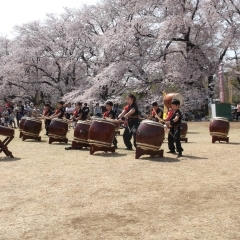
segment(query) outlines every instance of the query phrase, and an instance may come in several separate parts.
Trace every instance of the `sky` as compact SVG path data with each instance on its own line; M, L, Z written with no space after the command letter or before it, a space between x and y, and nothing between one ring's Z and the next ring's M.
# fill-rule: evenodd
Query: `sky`
M63 7L75 8L79 8L85 4L96 4L99 0L9 0L5 1L1 1L0 12L0 35L8 36L9 37L14 37L13 26L19 25L36 20L44 20L46 13L59 13L64 12Z

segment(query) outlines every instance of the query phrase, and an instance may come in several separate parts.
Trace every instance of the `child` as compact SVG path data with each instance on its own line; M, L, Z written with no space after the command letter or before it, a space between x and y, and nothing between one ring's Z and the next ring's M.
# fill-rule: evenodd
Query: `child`
M158 102L153 102L152 105L152 111L150 117L151 120L159 122L159 118L162 118L163 113L161 109L159 107L157 103Z
M103 117L104 118L108 118L115 119L115 112L113 110L113 103L111 101L107 101L105 105L105 106L107 110L104 114ZM114 135L113 146L114 144L115 148L119 148L117 146L117 142L118 143L116 138Z
M179 111L180 105L180 101L176 99L173 99L171 103L172 114L170 118L166 121L166 124L170 130L168 136L168 146L170 151L167 153L175 153L175 149L174 142L176 143L176 150L178 153L178 157L181 157L183 149L182 150L180 139L180 127L182 116L180 110Z
M9 116L9 123L12 128L13 128L13 124L15 129L16 128L15 117L15 115L12 111Z

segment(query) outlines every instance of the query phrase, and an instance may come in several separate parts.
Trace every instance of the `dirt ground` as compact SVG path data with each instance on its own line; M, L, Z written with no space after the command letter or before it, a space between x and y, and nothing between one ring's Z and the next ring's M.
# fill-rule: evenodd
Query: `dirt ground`
M36 142L29 140L22 142L18 137L19 133L16 129L16 137L9 146L15 157L14 159L6 158L4 154L0 153L0 239L135 239L240 239L240 123L231 123L230 138L230 144L218 143L212 144L208 128L209 122L189 123L188 143L183 143L184 153L182 158L178 159L173 155L167 153L167 143L163 143L164 158L144 156L135 161L135 151L125 151L121 136L118 137L119 147L116 154L95 153L92 157L87 150L65 150L66 145L55 143L48 145L47 138L42 131L42 142ZM68 135L70 140L73 134L71 130Z

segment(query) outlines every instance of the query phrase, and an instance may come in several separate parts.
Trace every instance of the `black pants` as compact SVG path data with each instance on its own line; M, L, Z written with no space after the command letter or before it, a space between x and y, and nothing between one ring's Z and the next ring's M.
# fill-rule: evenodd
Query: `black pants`
M45 123L46 135L48 135L48 129L51 122L51 120L46 120Z
M174 142L176 143L176 151L180 153L184 150L183 149L181 146L180 137L180 128L177 128L176 130L173 128L171 128L168 135L168 146L170 151L175 151L175 147Z
M123 134L123 138L125 146L130 149L132 148L132 145L131 140L133 136L134 142L134 146L136 149L136 131L139 125L139 121L137 120L129 120L128 123L128 127L126 127Z

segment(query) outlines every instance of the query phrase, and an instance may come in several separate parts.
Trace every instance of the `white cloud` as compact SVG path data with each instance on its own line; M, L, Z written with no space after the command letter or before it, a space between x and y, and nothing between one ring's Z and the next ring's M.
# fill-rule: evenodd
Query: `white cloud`
M64 11L62 7L76 8L80 8L84 4L95 4L99 1L95 0L9 0L1 2L0 11L0 34L12 36L11 35L12 30L15 25L20 25L24 23L36 20L44 20L46 13L60 13Z

